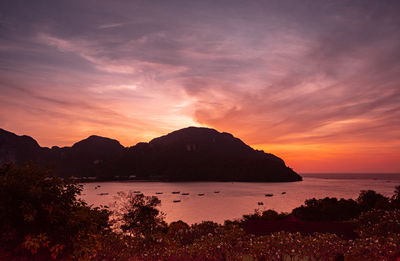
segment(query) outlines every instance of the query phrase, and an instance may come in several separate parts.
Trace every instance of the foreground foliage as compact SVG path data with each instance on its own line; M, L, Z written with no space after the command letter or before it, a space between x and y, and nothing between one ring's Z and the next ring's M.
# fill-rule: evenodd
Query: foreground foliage
M241 220L227 221L222 225L208 221L197 224L189 225L181 221L166 224L163 215L157 208L161 202L155 197L148 197L141 194L121 193L118 207L113 213L103 208L93 208L77 198L81 190L81 186L54 177L31 166L20 168L10 165L0 167L0 260L193 260L397 260L400 256L400 186L397 187L392 198L387 198L373 191L362 191L357 201L331 198L306 200L305 205L294 210L292 215L307 220L321 221L332 220L350 222L355 225L358 238L347 240L333 234L321 233L308 234L290 233L282 231L262 236L256 236L245 232L243 225L246 221L257 220L273 221L287 218L288 214L279 214L272 210L245 215Z
M91 208L84 202L75 198L82 191L80 186L60 179L29 165L20 168L12 165L4 165L0 170L0 243L1 247L0 251L1 256L15 256L28 257L32 255L36 255L43 259L47 258L76 257L89 257L95 254L93 250L95 245L94 240L98 235L108 233L108 226L109 212L105 209Z

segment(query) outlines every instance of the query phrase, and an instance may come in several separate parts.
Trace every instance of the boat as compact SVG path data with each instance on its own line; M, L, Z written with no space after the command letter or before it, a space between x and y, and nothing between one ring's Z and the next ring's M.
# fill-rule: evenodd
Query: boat
M266 197L272 197L274 195L272 194L265 194Z
M108 195L110 193L100 193L96 195L104 196L102 195Z
M281 194L286 194L286 192L282 192Z
M256 204L260 205L264 205L264 203L263 202L259 202Z
M220 191L214 191L214 193L220 193Z
M155 194L160 195L158 194L163 194L163 192L156 192Z
M141 191L134 191L133 193L137 194L141 193Z
M182 201L181 200L173 200L173 203L177 203Z
M189 195L189 193L182 193L182 195Z
M202 193L199 193L198 196L204 196L206 194Z
M179 194L181 192L179 191L176 191L172 192L172 194Z

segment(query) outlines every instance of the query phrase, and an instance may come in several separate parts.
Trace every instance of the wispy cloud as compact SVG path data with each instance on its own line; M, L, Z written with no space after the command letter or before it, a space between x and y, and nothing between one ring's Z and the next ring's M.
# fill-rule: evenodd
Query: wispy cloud
M307 171L318 171L335 167L337 171L349 169L347 156L359 164L351 170L367 171L370 166L377 169L378 162L362 164L363 159L379 158L383 170L399 171L394 159L399 157L400 123L400 66L399 3L395 1L340 1L330 2L266 1L262 2L220 1L176 1L165 2L126 1L100 1L92 2L70 1L54 3L28 2L23 9L13 2L1 1L0 38L0 124L5 128L34 136L44 145L67 144L73 140L94 133L110 136L130 145L188 125L204 125L231 132L249 143L287 158L290 164Z
M98 28L101 29L106 29L119 27L129 24L127 23L112 23L110 24L104 24L99 26Z

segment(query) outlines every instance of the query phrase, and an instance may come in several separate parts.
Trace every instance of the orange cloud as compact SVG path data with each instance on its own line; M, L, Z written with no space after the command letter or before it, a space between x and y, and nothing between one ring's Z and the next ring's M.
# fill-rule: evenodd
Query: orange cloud
M213 1L142 2L134 5L128 2L99 0L95 3L78 1L52 2L40 6L34 1L28 1L23 9L12 1L0 1L2 13L0 21L0 127L21 134L32 135L42 146L67 145L94 134L116 138L126 147L191 125L201 125L232 133L249 144L282 157L291 166L301 172L343 172L347 171L368 172L400 172L397 162L400 158L400 65L399 4L395 2L370 2L362 5L339 0L328 4L324 1L308 4L298 1L259 1L247 2L232 0L229 5Z

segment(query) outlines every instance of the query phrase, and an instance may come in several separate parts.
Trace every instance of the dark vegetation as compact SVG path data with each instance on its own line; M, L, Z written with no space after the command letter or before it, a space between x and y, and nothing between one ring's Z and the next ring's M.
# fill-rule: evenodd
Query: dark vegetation
M20 168L12 165L4 165L0 170L0 244L2 248L0 253L3 258L15 256L35 256L39 259L51 256L61 257L66 255L79 257L85 255L85 248L90 248L91 237L98 234L102 235L110 232L108 220L110 213L107 209L93 208L77 198L81 190L80 186L60 179L29 165Z
M390 210L398 208L399 187L397 186L394 197L390 199L371 190L362 191L356 201L352 199L342 199L338 200L337 198L311 199L305 201L305 205L294 209L293 214L300 219L314 221L344 221L356 218L363 212L373 209Z
M33 138L26 136L18 136L10 132L0 129L0 165L4 163L14 163L20 166L27 161L33 161L44 169L51 169L55 175L66 178L72 176L84 178L89 176L101 180L135 179L146 180L183 181L251 181L273 182L290 181L300 181L302 178L290 168L286 166L283 160L271 154L255 150L230 134L206 128L189 127L152 140L148 143L139 143L134 146L125 148L118 141L98 136L92 136L76 143L71 147L57 147L47 148L41 147Z
M279 213L272 210L245 215L241 220L226 221L223 225L208 221L192 225L179 221L166 224L163 215L158 209L160 202L157 197L131 193L121 193L119 202L112 211L104 207L95 208L78 199L82 187L69 181L58 178L31 165L20 167L13 165L4 165L0 170L0 260L194 260L398 260L400 240L400 186L396 187L394 195L389 199L373 191L362 191L357 201L331 198L306 200L305 205L295 209L291 214ZM322 231L316 224L329 226L333 224L346 224L356 235L350 239L334 231ZM251 233L248 228L249 222L259 222L258 231ZM262 231L264 225L275 229Z

